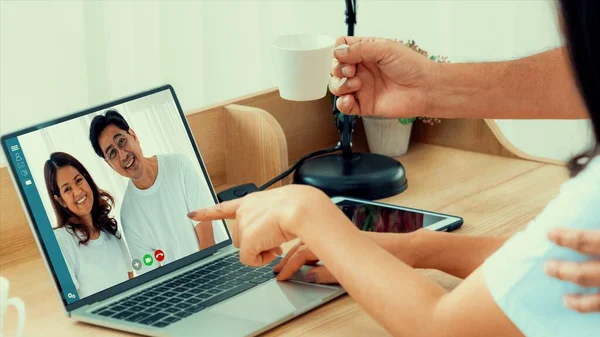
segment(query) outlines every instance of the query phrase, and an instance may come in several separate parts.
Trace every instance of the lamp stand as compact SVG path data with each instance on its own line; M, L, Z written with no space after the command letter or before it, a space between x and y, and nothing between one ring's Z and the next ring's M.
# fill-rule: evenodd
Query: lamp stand
M386 198L400 193L407 189L407 181L404 168L401 163L393 158L382 155L370 153L356 153L352 151L352 135L356 122L356 117L342 114L336 107L337 96L333 99L333 113L337 129L340 133L340 145L341 153L325 155L307 160L295 170L293 183L310 185L320 189L330 196L345 196L372 200ZM354 36L354 26L356 22L356 0L346 0L346 13L347 35Z

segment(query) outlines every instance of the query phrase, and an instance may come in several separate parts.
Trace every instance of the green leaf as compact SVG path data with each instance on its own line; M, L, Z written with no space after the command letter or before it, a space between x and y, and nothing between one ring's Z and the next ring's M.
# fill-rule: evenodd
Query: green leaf
M413 118L399 118L398 120L401 124L406 125L413 123L416 119L416 117L411 117Z

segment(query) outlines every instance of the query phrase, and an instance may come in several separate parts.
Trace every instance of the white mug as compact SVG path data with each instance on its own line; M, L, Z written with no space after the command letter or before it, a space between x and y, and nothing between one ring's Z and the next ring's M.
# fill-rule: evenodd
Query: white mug
M0 337L4 336L3 332L4 324L4 317L7 311L9 306L14 306L18 314L17 337L21 337L22 336L25 323L25 306L23 301L19 298L8 298L9 286L9 282L5 277L0 277Z
M277 85L278 85L281 98L294 101L307 101L320 99L326 95L330 77L330 73L336 39L326 35L295 34L281 36L274 40L271 45Z

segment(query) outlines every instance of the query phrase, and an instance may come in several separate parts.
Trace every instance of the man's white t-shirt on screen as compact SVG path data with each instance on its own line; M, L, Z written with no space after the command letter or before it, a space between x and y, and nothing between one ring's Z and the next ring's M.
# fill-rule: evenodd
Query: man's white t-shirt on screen
M121 224L133 258L143 261L144 255L149 254L154 256L154 251L161 249L165 255L162 264L166 264L200 251L194 227L195 223L187 217L188 213L194 210L211 206L215 204L208 185L203 175L198 172L191 161L183 155L177 154L157 155L158 165L158 174L155 182L149 189L141 190L129 180L121 208ZM216 221L212 223L215 244L227 240L227 234L222 222ZM156 268L160 264L156 261L150 266L143 265L137 273L141 274Z
M86 245L80 244L79 238L69 232L65 227L54 230L55 235L71 276L78 293L79 298L83 298L128 280L128 272L134 271L131 265L131 260L123 239L120 239L111 234L104 232L100 232L100 236L95 240L89 240ZM117 236L122 237L118 233Z

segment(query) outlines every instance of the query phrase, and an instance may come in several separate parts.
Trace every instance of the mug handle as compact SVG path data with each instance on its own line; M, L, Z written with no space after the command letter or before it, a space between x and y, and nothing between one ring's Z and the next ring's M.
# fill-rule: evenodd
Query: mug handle
M16 337L20 337L24 334L23 333L25 322L25 307L24 302L19 298L15 297L10 299L7 302L7 306L14 306L18 313L19 318Z

